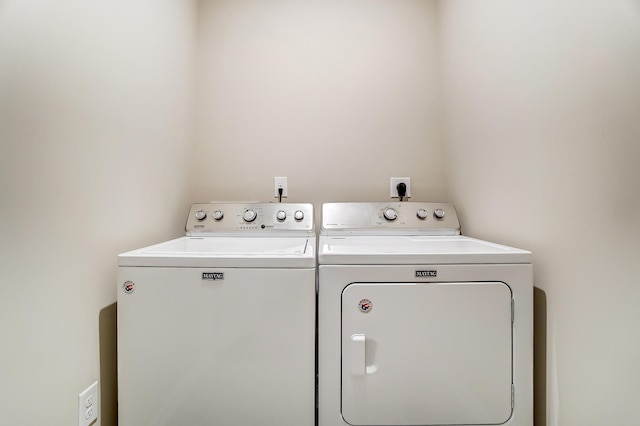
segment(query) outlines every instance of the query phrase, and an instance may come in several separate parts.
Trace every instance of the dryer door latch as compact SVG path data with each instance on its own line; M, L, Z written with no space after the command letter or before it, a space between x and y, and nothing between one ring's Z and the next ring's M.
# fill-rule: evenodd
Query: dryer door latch
M351 370L352 375L357 376L364 376L366 373L366 338L364 334L355 334L351 336Z

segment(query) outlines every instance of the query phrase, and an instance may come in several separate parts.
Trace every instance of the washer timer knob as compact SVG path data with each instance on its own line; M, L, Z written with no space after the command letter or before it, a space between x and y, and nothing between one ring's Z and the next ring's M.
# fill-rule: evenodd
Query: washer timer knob
M224 213L222 211L218 210L217 210L213 212L213 218L217 221L221 220L224 217Z
M195 213L195 218L200 221L204 220L207 216L206 212L202 210L200 210Z
M282 210L280 210L276 213L276 217L278 221L284 221L286 218L286 212Z
M392 208L386 208L383 214L386 220L393 221L397 219L397 212Z
M434 216L439 219L443 219L445 216L445 211L442 209L439 208L434 211Z
M244 212L242 218L243 216L244 221L248 222L252 222L256 219L257 215L257 213L253 210L249 209Z
M427 218L428 214L426 210L424 209L419 209L416 214L419 219L423 220Z
M304 217L304 212L300 210L296 210L294 214L294 219L297 221L301 221Z

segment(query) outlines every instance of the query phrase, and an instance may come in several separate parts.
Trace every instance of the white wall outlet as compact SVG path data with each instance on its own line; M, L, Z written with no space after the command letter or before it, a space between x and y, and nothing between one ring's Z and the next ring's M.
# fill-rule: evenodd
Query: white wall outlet
M90 425L96 421L98 417L99 410L98 381L96 381L78 396L78 426L86 426Z
M390 198L399 198L397 187L398 183L404 183L406 186L406 191L405 198L411 197L410 177L390 177Z
M274 177L274 196L275 198L279 198L279 188L282 188L282 197L285 198L288 196L287 189L287 177Z

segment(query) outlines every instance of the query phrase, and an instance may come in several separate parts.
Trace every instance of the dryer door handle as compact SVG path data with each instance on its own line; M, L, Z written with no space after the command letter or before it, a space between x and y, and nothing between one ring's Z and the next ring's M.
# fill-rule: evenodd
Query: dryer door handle
M366 373L366 336L363 334L355 334L351 336L351 374L355 376L364 376Z

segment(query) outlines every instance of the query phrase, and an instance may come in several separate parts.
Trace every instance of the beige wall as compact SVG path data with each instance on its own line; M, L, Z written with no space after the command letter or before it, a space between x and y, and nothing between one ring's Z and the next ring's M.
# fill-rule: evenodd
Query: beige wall
M74 425L77 394L100 376L103 386L103 424L113 424L115 254L135 247L180 235L188 203L218 199L270 200L273 176L289 176L290 201L386 200L389 176L411 176L414 200L454 200L466 233L534 250L536 267L539 307L538 351L537 426L640 425L640 356L637 264L640 233L640 168L640 5L637 0L552 1L370 0L303 2L294 0L112 1L99 4L76 0L0 0L0 425Z
M197 162L197 196L200 200L229 199L269 201L273 199L273 176L288 176L290 201L320 202L343 200L386 200L389 196L389 176L411 176L413 199L440 199L444 197L444 174L440 133L440 107L437 81L436 2L420 0L330 0L321 2L241 0L201 1L199 14Z
M443 77L444 84L446 157L451 200L457 204L465 233L533 249L539 302L546 298L546 356L536 353L537 367L546 368L546 375L537 376L537 425L563 426L640 425L640 323L638 266L640 233L640 2L633 0L582 1L550 0L531 2L506 0L464 1L448 0L441 2ZM544 330L539 329L537 344L544 344Z
M114 384L115 270L117 253L179 234L191 196L187 185L192 123L195 32L195 2L144 0L89 2L78 0L41 1L37 0L0 0L0 426L52 425L63 426L77 425L77 395L102 374L103 424L115 424Z

